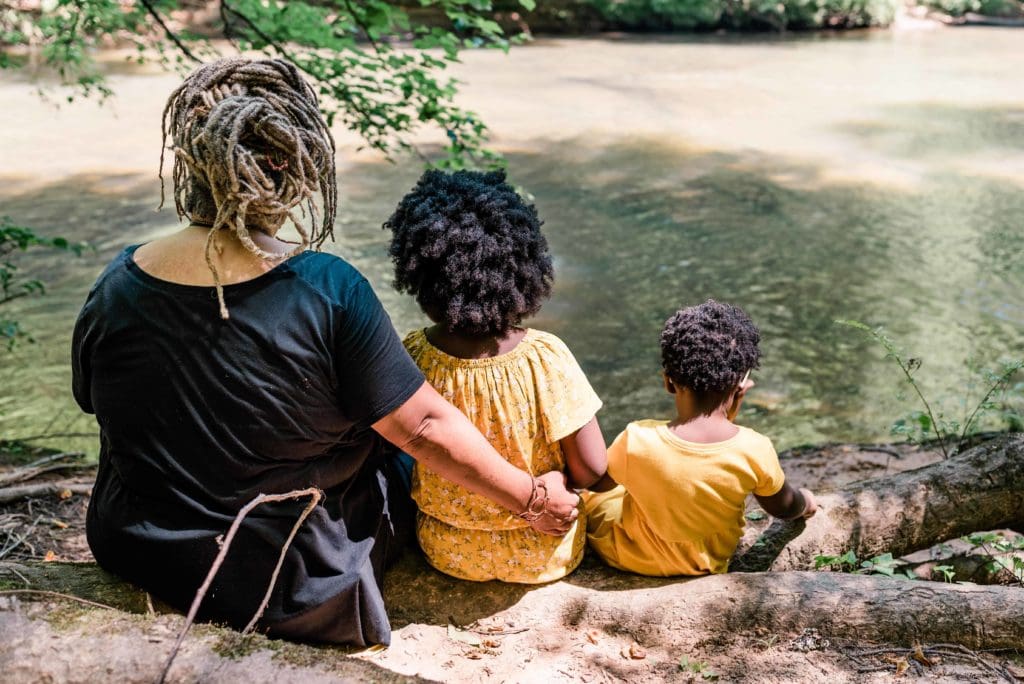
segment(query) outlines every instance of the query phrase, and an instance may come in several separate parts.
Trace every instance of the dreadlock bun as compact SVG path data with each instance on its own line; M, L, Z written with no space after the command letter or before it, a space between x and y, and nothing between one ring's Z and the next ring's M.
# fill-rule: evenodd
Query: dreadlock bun
M333 232L337 200L334 141L318 107L317 95L292 64L279 59L253 60L239 57L219 60L196 69L170 96L163 112L162 131L165 146L169 134L174 155L173 177L175 206L179 216L211 227L205 259L213 272L223 318L228 318L222 288L209 249L218 229L232 230L247 249L266 260L284 259L313 245L319 247ZM264 252L254 243L249 233L252 228L272 235L290 218L302 238L294 251L281 255ZM315 195L321 195L322 212L319 221ZM294 213L300 207L309 227ZM163 150L160 165L162 191Z

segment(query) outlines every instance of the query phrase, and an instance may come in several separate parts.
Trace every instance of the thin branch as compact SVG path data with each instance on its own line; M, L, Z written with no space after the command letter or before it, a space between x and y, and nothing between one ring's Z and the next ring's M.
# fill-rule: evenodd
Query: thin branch
M36 468L28 468L18 469L5 476L0 477L0 488L7 487L15 484L32 480L40 476L48 473L72 470L94 470L96 466L88 464L68 463L60 463Z
M356 25L364 34L367 40L373 48L381 61L383 61L382 51L378 44L372 36L367 26L357 14L350 0L343 0L349 14Z
M22 297L27 296L32 293L28 291L22 291L11 295L7 295L0 299L0 305L2 305Z
M33 435L22 437L0 440L6 442L28 442L42 440L42 439L74 437L98 437L100 433L92 432L66 432L64 433L46 433Z
M140 2L163 30L167 36L186 57L199 64L203 61L195 56L164 21L150 0L140 0Z
M51 482L49 483L17 486L0 489L0 504L5 504L23 499L58 494L66 490L73 494L90 495L92 490L92 485L79 483L71 483Z
M277 564L273 572L264 597L258 609L251 620L243 630L242 635L248 634L253 629L267 607L274 587L276 583L288 549L302 524L315 508L323 495L317 490L313 490L309 503L298 518L282 548Z
M989 389L988 391L976 406L966 422L964 426L956 446L959 451L967 435L970 427L975 420L978 413L996 391L1000 387L1005 385L1014 374L1022 368L1019 364L1014 364L1007 368L1004 372Z
M25 594L30 595L42 595L69 600L95 607L116 611L117 609L111 606L81 598L76 596L45 590L18 589L16 590L4 590L0 591L0 596Z
M903 360L898 354L893 354L893 357L924 406L930 418L932 429L937 436L944 459L948 459L949 455L946 443L948 435L943 434L940 430L930 405L922 393L918 385L914 379L908 366L904 364Z
M182 628L158 680L158 684L163 684L188 631L194 621L202 601L225 559L233 539L246 515L258 506L264 503L288 500L309 496L313 499L312 506L307 506L299 520L299 525L313 508L321 499L323 495L319 489L312 487L301 490L296 490L283 494L268 495L260 494L247 504L238 512L227 533L220 543L220 550L202 584L197 591ZM298 523L285 543L267 593L268 597L277 578L277 574L284 556L298 528ZM259 618L265 607L267 599L266 596L253 621Z

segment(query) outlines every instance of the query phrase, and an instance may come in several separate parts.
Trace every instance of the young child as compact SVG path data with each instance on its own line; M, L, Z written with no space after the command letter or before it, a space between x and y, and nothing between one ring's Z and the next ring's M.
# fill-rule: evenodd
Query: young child
M724 572L743 532L745 499L752 493L768 514L785 519L813 516L817 508L812 492L788 484L770 440L750 429L732 424L745 394L754 385L748 374L760 365L759 332L746 314L736 307L709 300L703 304L679 310L667 322L660 337L665 388L674 396L677 415L672 421L644 420L631 423L608 450L608 474L597 488L606 489L617 482L621 486L587 497L588 539L593 549L610 565L625 570L653 576L692 575Z
M520 327L521 320L536 313L550 293L553 274L552 262L536 211L505 183L505 173L443 172L432 170L425 173L383 226L393 232L389 249L395 268L395 288L413 295L434 326L408 334L403 343L436 391L461 410L509 462L536 476L554 470L565 471L570 487L584 488L599 480L606 470L605 446L595 414L602 405L568 348L555 335ZM417 538L430 564L444 573L467 580L539 583L557 580L573 570L583 557L587 528L583 514L564 537L547 536L531 529L526 521L416 464L413 475L412 495L418 506Z

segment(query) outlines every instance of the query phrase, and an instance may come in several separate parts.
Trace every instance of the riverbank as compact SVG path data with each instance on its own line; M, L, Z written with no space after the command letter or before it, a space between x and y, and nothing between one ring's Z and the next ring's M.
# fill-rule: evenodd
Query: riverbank
M254 637L243 640L233 631L207 625L197 626L187 640L168 681L323 682L354 678L382 681L629 681L846 682L885 682L908 669L928 679L996 681L1002 672L1024 677L1024 659L974 651L934 651L925 639L923 661L905 656L909 644L886 642L869 630L855 638L837 639L810 628L793 631L768 620L760 629L694 629L701 604L722 615L743 594L715 594L710 585L723 582L757 585L765 575L732 575L689 581L651 579L611 570L592 557L566 580L538 588L454 581L432 570L412 552L388 575L386 595L396 630L391 648L361 650L296 645ZM123 682L153 682L182 623L181 615L147 612L145 599L89 566L67 565L63 562L91 562L83 536L84 497L57 497L0 509L0 517L31 511L37 523L29 542L0 562L0 589L64 587L65 591L122 607L111 610L34 597L0 597L0 667L9 682L90 681L114 676ZM823 494L852 482L916 469L939 460L938 452L906 444L865 445L837 444L791 450L780 455L790 478ZM832 581L834 592L848 591L860 581L855 576L785 572L797 592ZM769 524L751 504L744 544L749 546ZM907 580L882 580L881 589L903 593ZM815 615L806 614L805 624L821 622ZM49 556L50 572L37 563ZM875 613L880 620L887 610L880 604ZM26 453L14 459L23 468ZM12 470L9 465L0 468L0 477ZM653 601L661 610L644 611ZM66 472L43 478L66 478Z

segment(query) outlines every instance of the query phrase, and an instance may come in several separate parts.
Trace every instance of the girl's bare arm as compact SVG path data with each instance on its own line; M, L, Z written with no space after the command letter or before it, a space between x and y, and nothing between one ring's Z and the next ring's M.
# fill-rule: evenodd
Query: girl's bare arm
M604 477L607 471L607 455L604 439L596 416L585 425L575 432L559 441L561 447L566 459L569 486L578 489L590 488Z

